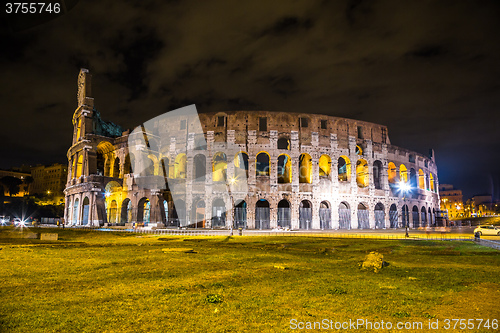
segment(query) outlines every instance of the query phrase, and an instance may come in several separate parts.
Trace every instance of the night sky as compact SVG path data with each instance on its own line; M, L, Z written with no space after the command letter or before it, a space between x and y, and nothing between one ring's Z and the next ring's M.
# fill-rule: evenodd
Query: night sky
M500 182L500 0L427 1L423 0L353 1L151 1L81 0L63 16L26 29L12 16L3 18L0 52L0 97L1 127L0 168L32 164L67 163L66 152L71 143L72 130L71 119L76 106L77 77L80 67L89 68L93 77L93 97L103 119L131 128L164 112L194 103L200 112L224 110L263 110L319 113L362 120L387 125L392 144L427 154L430 147L435 149L440 183L450 183L463 190L465 196L489 192L499 199Z

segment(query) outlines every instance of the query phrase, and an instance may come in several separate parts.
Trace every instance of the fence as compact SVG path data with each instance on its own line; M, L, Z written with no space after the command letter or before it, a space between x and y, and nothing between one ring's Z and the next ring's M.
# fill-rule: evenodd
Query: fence
M363 239L401 240L428 240L451 241L473 241L475 237L469 236L458 236L446 233L436 234L416 234L406 238L404 234L377 234L379 233L369 234L345 233L318 231L278 231L266 230L262 231L256 230L243 230L241 235L248 236L296 236L317 237L340 238ZM82 230L99 231L103 232L107 231L116 232L131 232L141 234L161 235L182 236L229 236L231 231L227 229L214 230L210 229L146 229L142 228L132 229L99 228L83 227L74 227ZM239 230L233 229L233 235L239 235Z

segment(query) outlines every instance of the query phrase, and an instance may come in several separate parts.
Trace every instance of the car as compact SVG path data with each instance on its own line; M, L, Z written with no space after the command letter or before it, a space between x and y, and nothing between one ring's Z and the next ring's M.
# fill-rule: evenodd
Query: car
M500 236L500 228L498 228L492 225L479 225L478 227L474 229L474 234L479 233L479 235L487 235Z

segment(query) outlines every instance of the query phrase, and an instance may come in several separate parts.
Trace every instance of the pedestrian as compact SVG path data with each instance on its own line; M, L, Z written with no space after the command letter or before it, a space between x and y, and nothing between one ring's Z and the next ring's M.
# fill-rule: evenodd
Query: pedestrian
M58 219L56 223L58 228L60 227L60 223Z

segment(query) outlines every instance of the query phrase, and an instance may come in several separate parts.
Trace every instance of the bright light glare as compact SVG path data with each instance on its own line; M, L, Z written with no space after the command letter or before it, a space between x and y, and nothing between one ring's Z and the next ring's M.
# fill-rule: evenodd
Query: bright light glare
M410 191L411 187L411 185L405 182L402 182L402 180L399 184L399 188L402 192L406 192Z

